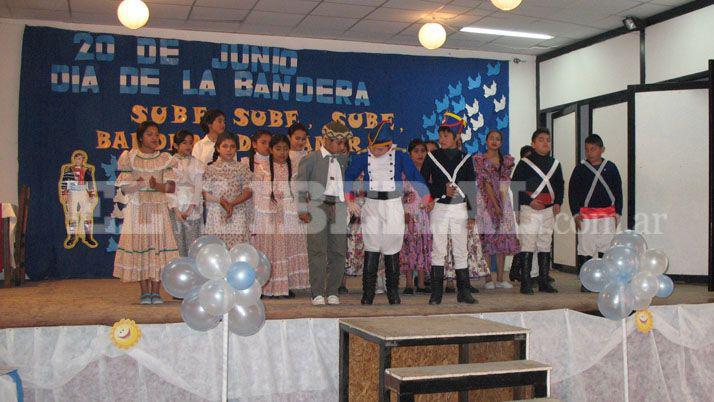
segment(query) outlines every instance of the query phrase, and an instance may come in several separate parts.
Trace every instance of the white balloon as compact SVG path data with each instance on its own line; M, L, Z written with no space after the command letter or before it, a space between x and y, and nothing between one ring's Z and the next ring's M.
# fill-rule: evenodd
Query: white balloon
M179 298L185 298L192 292L200 287L207 280L197 271L194 258L180 257L171 260L162 270L161 275L161 282L166 291L173 296Z
M198 298L201 305L210 315L221 315L227 313L234 303L235 297L234 292L227 282L222 279L209 281L202 285L198 293Z
M263 326L265 322L265 306L259 299L254 305L246 306L234 305L228 313L228 326L230 331L235 334L241 336L251 336L258 332Z
M608 270L607 273L612 280L628 283L637 271L639 263L639 256L634 248L621 245L617 245L609 248L606 252L604 258Z
M580 281L585 288L593 292L600 292L610 280L607 274L608 271L607 264L604 260L597 258L593 258L584 263L579 274Z
M185 323L191 328L198 331L207 331L217 326L221 320L221 316L210 315L201 305L198 299L198 295L191 295L183 300L181 304L181 315Z
M198 252L196 259L196 264L199 272L205 277L211 279L221 279L225 277L231 264L231 258L229 253L224 246L217 244L209 244L202 247Z
M189 254L188 252L189 257L196 258L199 250L203 247L209 244L217 244L222 246L227 247L224 241L217 236L209 235L205 235L200 237L193 241L189 248Z
M261 286L263 286L267 283L270 278L271 274L271 270L272 270L270 261L266 255L259 251L260 261L257 266L254 267L256 272L256 278Z
M235 304L242 306L249 306L254 304L259 301L262 293L262 288L257 279L250 288L243 290L235 291Z
M633 311L635 299L635 297L628 285L628 284L620 282L611 282L599 293L597 302L599 310L605 318L613 320L620 320L627 317Z
M650 272L655 275L659 275L665 273L668 267L669 262L667 256L664 252L660 250L653 249L651 250L647 250L643 255L640 260L640 271L645 271Z
M245 262L251 265L254 269L259 264L260 260L260 255L258 251L251 245L247 243L241 243L237 244L230 249L230 254L233 262Z
M655 296L659 288L659 281L656 275L650 272L639 272L635 274L631 281L630 286L635 296L642 298L648 298L650 299Z
M645 238L640 234L632 230L626 230L621 233L615 235L611 243L611 246L622 246L629 247L635 250L639 256L643 255L647 249L647 244Z

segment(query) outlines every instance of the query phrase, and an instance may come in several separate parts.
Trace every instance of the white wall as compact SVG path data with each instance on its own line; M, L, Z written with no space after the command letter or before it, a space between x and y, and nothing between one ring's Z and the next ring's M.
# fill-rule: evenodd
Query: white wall
M636 175L635 179L636 201L635 229L646 234L649 248L661 249L668 254L670 263L669 274L708 275L709 190L708 185L709 153L708 89L691 90L646 92L636 94L635 101ZM686 118L672 118L672 116L686 116Z
M628 85L639 83L639 32L633 32L584 48L569 53L541 63L540 68L540 107L543 109L626 89Z
M658 82L708 70L708 60L714 58L714 6L710 6L646 28L645 40L646 46L646 83Z
M0 19L0 54L2 58L2 68L0 68L0 81L3 85L0 91L0 120L3 124L3 128L0 132L0 143L3 149L0 153L0 201L17 202L17 170L18 116L20 65L23 32L25 24L75 30L83 30L130 35L140 34L153 37L225 43L242 43L298 49L308 49L373 53L381 53L468 58L487 58L503 60L511 60L515 57L526 61L516 64L510 61L510 92L509 111L512 151L529 142L530 134L535 128L536 116L535 93L535 58L530 56L460 50L440 49L432 51L419 47L329 40L204 32L146 28L139 32L116 26L73 24L55 22Z

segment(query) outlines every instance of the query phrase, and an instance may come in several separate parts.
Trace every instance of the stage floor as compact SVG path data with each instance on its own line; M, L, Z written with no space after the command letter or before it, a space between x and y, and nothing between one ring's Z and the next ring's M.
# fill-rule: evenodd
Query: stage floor
M126 284L114 279L76 279L70 280L31 282L20 288L0 289L0 328L72 325L110 325L123 318L129 318L141 323L166 323L181 322L179 303L164 293L166 304L144 306L138 303L139 289L138 284ZM455 294L445 294L442 305L433 306L427 305L428 295L401 295L402 305L389 306L385 294L377 295L374 306L360 306L361 290L361 278L348 278L349 294L340 296L341 305L313 307L307 293L300 292L295 299L265 299L267 319L320 318L410 315L456 314L507 311L527 311L565 308L583 312L597 312L597 295L581 293L576 275L555 271L553 275L560 293L554 294L536 294L532 296L523 295L518 292L517 285L512 289L483 290L483 280L471 282L481 291L474 295L480 303L472 305L456 304ZM714 293L708 292L706 285L688 284L676 284L674 294L666 299L654 298L653 305L714 303Z

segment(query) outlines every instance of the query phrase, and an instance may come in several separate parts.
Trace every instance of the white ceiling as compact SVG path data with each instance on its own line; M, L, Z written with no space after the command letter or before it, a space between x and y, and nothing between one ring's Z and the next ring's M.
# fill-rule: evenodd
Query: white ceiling
M419 46L417 35L420 25L435 18L447 26L448 37L444 48L525 54L540 54L621 26L624 16L648 17L689 1L685 0L526 0L516 9L510 12L500 12L488 0L210 0L145 0L150 10L149 27L299 37L334 39ZM119 0L0 0L0 17L19 19L37 19L92 24L120 25L115 15ZM550 34L555 38L548 40L512 38L458 32L464 25L515 30Z

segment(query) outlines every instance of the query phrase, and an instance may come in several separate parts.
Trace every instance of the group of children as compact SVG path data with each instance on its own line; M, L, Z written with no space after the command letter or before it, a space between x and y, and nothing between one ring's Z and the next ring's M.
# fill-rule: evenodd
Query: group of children
M379 276L383 276L389 304L400 304L399 280L402 273L406 276L405 294L414 294L414 272L417 277L416 292L431 293L428 304L441 304L445 280L456 277L457 302L475 303L470 278L487 275L486 289L513 287L504 277L505 256L515 255L510 278L521 282L520 293L533 294L530 272L537 253L539 291L556 292L549 275L554 218L560 211L564 196L563 174L559 162L550 156L550 135L547 129L535 130L529 151L516 165L513 156L502 154L503 133L494 130L486 134L486 153L471 155L462 150L461 135L466 123L459 115L446 112L438 131L438 143L414 139L405 152L396 147L394 123L385 120L369 133L367 149L350 155L351 131L342 123L334 120L322 127L322 146L313 152L307 152L308 128L296 122L284 136L259 130L251 138L250 156L237 160L238 138L225 132L225 115L217 109L204 114L201 125L205 136L194 144L194 135L182 130L173 137L172 155L159 151L158 125L148 120L137 128L138 148L123 152L118 161L120 173L115 184L128 200L113 274L125 281L141 282L140 304L162 304L159 292L160 269L172 258L186 255L190 244L203 233L218 236L230 246L248 242L267 255L272 264L271 277L262 290L265 297L294 297L293 290L310 288L312 305L339 304L339 294L345 293L344 274L362 274L362 304L373 304ZM606 249L618 223L622 207L621 181L615 164L602 158L603 142L596 134L585 139L586 158L571 175L569 202L579 230L578 264ZM486 260L494 260L493 275Z

